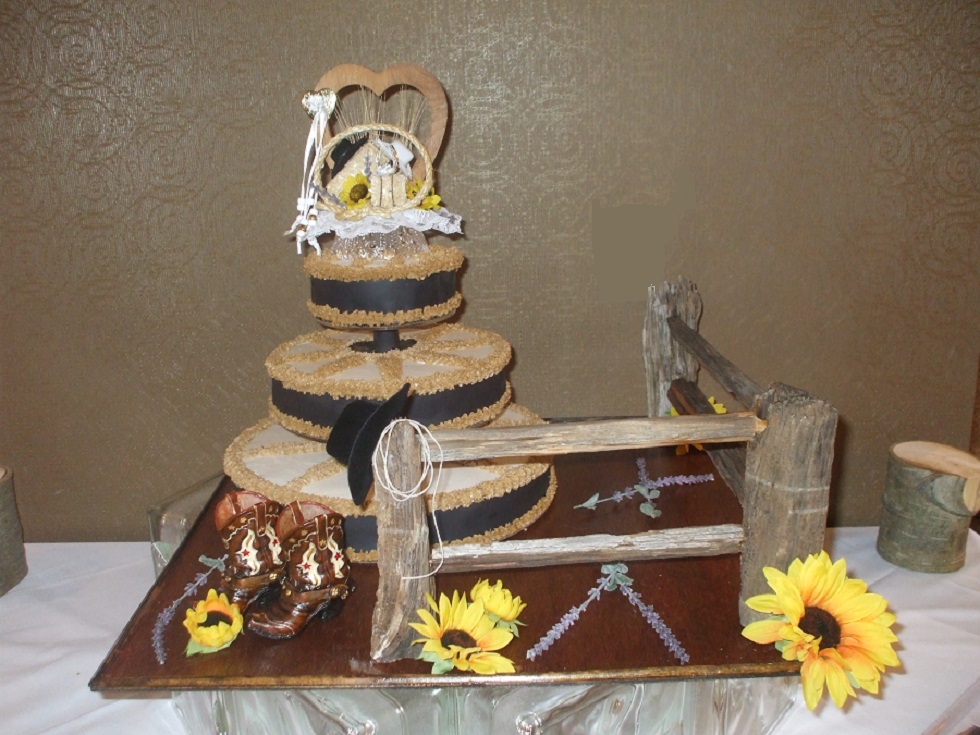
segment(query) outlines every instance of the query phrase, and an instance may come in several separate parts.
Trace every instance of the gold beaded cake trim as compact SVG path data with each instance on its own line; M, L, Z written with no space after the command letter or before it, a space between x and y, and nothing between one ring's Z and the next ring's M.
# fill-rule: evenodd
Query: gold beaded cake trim
M460 270L464 261L464 255L458 247L433 244L422 252L396 256L389 260L359 258L348 261L339 259L327 250L320 255L312 251L304 257L304 272L312 278L349 282L410 279L415 280L422 280L435 273Z
M442 303L421 308L391 312L369 312L364 310L344 311L331 306L315 304L312 300L307 300L307 308L312 315L326 325L335 328L356 328L367 329L384 328L410 325L415 326L440 321L454 313L462 302L462 294L457 291L451 298Z
M510 403L513 394L511 385L508 380L505 384L505 390L500 399L493 404L461 416L434 424L429 428L436 429L458 429L484 426L496 420L504 411Z
M472 385L497 375L505 369L511 358L511 347L502 337L486 330L444 324L418 331L406 330L400 335L404 339L415 340L415 344L405 349L383 353L361 352L351 349L352 344L369 340L370 336L327 330L300 336L277 347L266 360L266 368L270 377L281 382L285 388L315 395L328 394L337 398L361 398L369 400L386 400L408 382L412 384L414 394L431 395L465 385ZM455 368L425 376L404 377L403 364L406 360ZM381 379L336 378L332 376L362 365L374 365ZM454 349L489 347L489 355L475 357L455 354ZM308 372L294 366L320 362L325 363Z

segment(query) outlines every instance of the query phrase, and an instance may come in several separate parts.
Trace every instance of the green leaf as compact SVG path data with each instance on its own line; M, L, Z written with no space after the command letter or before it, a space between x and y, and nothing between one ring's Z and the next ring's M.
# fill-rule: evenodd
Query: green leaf
M582 503L573 507L576 509L580 508L594 510L599 502L599 493L594 493L589 499Z
M626 574L617 573L614 577L618 585L623 586L627 586L632 585L633 579L625 575Z
M515 637L519 637L519 634L517 626L519 621L504 621L498 619L495 626L507 630L512 633Z
M198 560L211 570L216 569L220 572L225 572L225 562L224 558L211 558L205 555L201 555Z
M185 655L188 657L198 654L207 654L216 652L224 649L231 645L231 641L219 647L209 647L201 645L193 639L190 639L185 650Z
M431 673L435 675L440 675L445 674L453 670L454 666L451 659L447 660L440 659L433 663Z
M645 502L639 506L639 510L644 514L652 518L656 518L661 515L661 511L655 508L653 504L649 502Z

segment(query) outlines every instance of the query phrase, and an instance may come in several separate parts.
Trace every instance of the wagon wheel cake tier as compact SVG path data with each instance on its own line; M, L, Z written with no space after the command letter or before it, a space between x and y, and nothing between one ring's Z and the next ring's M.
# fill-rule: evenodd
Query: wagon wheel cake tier
M376 559L377 536L376 503L373 490L362 507L352 501L344 466L328 455L325 443L294 434L272 419L265 419L243 432L229 447L225 456L225 471L237 487L258 492L281 503L297 500L324 503L345 516L344 525L348 553L353 561L372 561ZM523 530L536 520L551 504L556 488L551 464L517 458L505 462L493 461L444 464L441 468L438 485L427 498L432 538L440 537L445 543L500 540ZM512 404L490 425L507 426L542 423L541 419L522 407Z
M401 331L398 349L375 352L369 333L327 330L301 336L278 347L267 359L266 366L272 381L271 416L289 430L315 438L326 438L343 409L354 400L385 401L406 383L413 387L407 417L430 426L461 428L484 424L501 414L510 400L511 392L505 373L511 357L511 346L499 336L488 331L454 324L444 324L422 329Z

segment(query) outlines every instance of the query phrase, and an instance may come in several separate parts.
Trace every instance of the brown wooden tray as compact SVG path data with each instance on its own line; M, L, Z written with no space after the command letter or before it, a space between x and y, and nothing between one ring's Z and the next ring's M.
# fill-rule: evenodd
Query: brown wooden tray
M253 688L403 687L577 683L605 681L788 675L798 672L798 664L782 661L773 648L758 646L743 638L738 618L739 560L737 555L628 563L632 586L672 630L689 655L689 662L681 666L635 607L620 592L604 592L566 633L535 661L526 661L525 654L567 611L583 602L602 575L600 563L513 570L490 574L527 602L520 634L502 653L516 662L517 674L483 677L454 673L433 677L428 663L411 659L381 665L370 660L371 619L378 584L376 567L360 563L352 568L357 587L340 615L330 622L316 620L297 638L276 643L246 632L228 648L215 654L184 657L187 635L181 623L188 604L182 604L162 632L165 663L159 663L153 647L154 627L162 614L205 567L198 559L203 555L217 559L225 554L211 520L214 505L231 486L224 480L187 537L140 606L89 684L95 690L162 690ZM638 483L637 457L645 457L650 478L682 474L717 474L708 457L699 451L680 457L670 448L557 457L558 494L551 508L519 538L546 538L604 533L623 534L668 528L741 522L741 508L720 478L705 484L664 488L657 504L663 515L653 520L639 511L640 498L600 504L595 511L573 508L597 492L604 497ZM439 592L468 591L481 574L439 574Z

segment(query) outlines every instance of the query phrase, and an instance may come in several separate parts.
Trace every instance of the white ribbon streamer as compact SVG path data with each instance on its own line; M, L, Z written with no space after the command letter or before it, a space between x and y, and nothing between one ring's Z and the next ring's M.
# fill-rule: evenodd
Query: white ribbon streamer
M308 226L311 216L315 212L316 194L313 165L319 158L322 151L324 137L328 129L328 123L336 105L336 94L332 90L322 89L304 95L303 104L312 120L305 148L303 172L300 195L297 202L298 215L294 230L301 224ZM302 254L303 240L297 236L297 254Z

